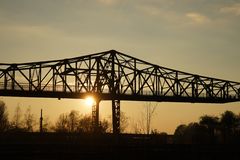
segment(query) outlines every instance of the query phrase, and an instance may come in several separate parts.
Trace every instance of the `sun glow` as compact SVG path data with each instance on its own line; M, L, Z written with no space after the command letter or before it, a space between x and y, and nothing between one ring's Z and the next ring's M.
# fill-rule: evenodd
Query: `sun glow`
M95 101L93 97L87 97L85 100L86 105L90 107L92 107L95 103Z

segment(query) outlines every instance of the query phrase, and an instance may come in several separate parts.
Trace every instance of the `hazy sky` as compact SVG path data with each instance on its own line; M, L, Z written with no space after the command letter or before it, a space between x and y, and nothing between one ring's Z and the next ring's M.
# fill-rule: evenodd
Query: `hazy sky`
M0 62L24 62L44 60L60 59L72 57L114 49L144 60L163 66L197 74L205 75L214 77L236 81L240 81L239 69L240 65L239 61L240 57L240 0L132 0L130 1L124 0L9 0L0 0L0 52L1 58ZM197 121L199 117L204 114L218 115L222 112L228 109L238 113L240 112L240 104L236 103L220 105L165 103L160 103L155 116L153 127L171 133L179 123L187 123L191 121ZM22 106L32 106L34 112L39 115L39 110L42 106L50 117L56 118L59 113L77 109L85 113L90 113L91 109L85 107L81 100L63 100L59 101L51 99L30 99L10 98L0 97L7 103L10 116L15 106L19 103ZM141 103L122 103L122 109L131 117L132 121L136 121L140 117L134 116L134 113L143 111ZM102 117L110 114L110 108L108 103L102 103L102 106L108 106L101 108Z

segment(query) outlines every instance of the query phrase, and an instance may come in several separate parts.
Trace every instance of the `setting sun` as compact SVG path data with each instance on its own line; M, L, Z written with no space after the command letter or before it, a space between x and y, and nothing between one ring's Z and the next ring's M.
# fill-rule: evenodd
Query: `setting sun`
M87 97L85 100L86 105L89 106L93 106L95 102L94 98L92 97Z

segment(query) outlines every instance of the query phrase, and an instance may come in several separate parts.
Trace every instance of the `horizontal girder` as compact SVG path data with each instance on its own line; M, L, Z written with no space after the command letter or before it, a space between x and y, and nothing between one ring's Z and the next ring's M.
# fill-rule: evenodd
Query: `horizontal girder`
M104 52L68 59L49 61L28 63L16 64L0 64L0 96L40 97L63 98L83 98L88 94L93 94L102 100L112 100L117 98L118 100L149 101L185 102L202 103L220 103L240 101L240 83L188 73L167 68L152 64L127 55L113 50Z

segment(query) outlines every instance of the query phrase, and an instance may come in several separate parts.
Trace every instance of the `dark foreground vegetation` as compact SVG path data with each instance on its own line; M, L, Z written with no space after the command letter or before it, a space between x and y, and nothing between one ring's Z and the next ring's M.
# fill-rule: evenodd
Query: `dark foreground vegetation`
M173 136L161 135L149 135L121 134L117 136L112 134L81 134L59 133L28 133L8 134L1 134L0 143L0 151L1 159L65 159L129 159L133 160L138 159L191 159L199 159L203 160L216 159L239 159L240 146L236 144L235 145L231 144L226 145L222 144L173 144Z
M200 117L199 122L190 123L186 125L182 124L177 127L173 136L163 132L159 133L156 129L146 134L128 134L112 134L109 122L102 120L96 133L94 130L91 121L91 116L80 116L77 112L72 111L68 114L61 114L54 125L50 125L47 121L43 122L41 134L39 128L34 129L35 121L29 108L26 112L23 119L21 119L19 108L18 107L12 121L9 121L5 104L0 101L0 159L53 159L129 159L133 160L138 159L185 159L199 159L203 160L220 159L239 159L240 147L240 116L228 111L222 113L219 117L206 115ZM127 117L121 123L121 133L126 127ZM142 131L138 129L137 131Z

